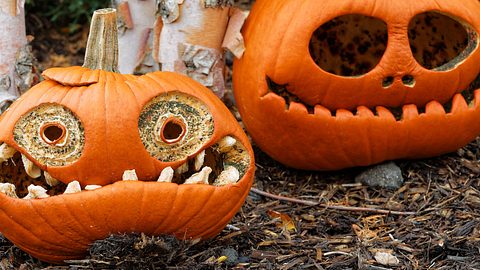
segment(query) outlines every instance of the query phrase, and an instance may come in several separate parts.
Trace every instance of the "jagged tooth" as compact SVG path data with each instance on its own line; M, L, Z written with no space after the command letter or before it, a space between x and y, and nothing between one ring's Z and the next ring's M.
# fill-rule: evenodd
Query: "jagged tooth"
M374 117L374 114L368 107L364 106L359 106L357 109L356 115L363 118Z
M225 153L229 151L236 143L236 139L232 137L228 136L226 136L218 142L218 151L222 153Z
M298 102L294 102L292 101L289 106L289 111L294 112L308 114L308 110L304 104Z
M314 114L320 116L331 117L332 115L331 111L325 107L320 105L316 105L314 109Z
M188 172L189 168L188 163L188 161L187 161L175 170L176 174L180 175L184 173Z
M50 197L47 193L47 190L40 186L37 186L32 184L28 186L28 194L22 199L42 199Z
M195 164L194 162L195 170L195 171L199 171L202 167L204 163L205 157L205 155L206 153L204 149L202 152L198 154L195 158Z
M10 183L0 183L0 193L2 193L10 197L14 198L18 198L17 194L16 193L16 189L15 185L14 185Z
M45 180L48 185L52 187L58 186L57 185L61 182L60 181L52 177L49 173L45 171L44 174Z
M451 112L453 113L457 113L468 110L468 105L465 99L462 94L456 94L453 99L452 103L452 107Z
M4 143L0 145L0 163L2 163L13 157L17 151L12 147L11 147L5 143Z
M393 121L396 121L395 117L391 112L391 111L386 108L382 106L378 106L377 108L376 106L377 113L380 118L382 118Z
M444 107L437 101L430 101L426 106L426 114L436 114L443 115L446 113Z
M224 171L222 171L215 181L213 185L216 186L222 186L230 184L234 184L237 183L240 178L240 174L238 170L238 169L233 166L227 166Z
M210 167L206 166L199 172L194 174L185 181L185 184L209 184L209 175L211 174L212 170Z
M85 190L87 191L91 191L102 188L102 186L98 185L87 185L86 187L85 185Z
M138 179L138 177L135 170L128 170L124 171L122 178L123 181L137 181Z
M477 108L479 106L480 100L480 89L478 89L474 91L474 100L471 102L474 103L470 106L473 107Z
M77 181L73 181L68 184L66 189L64 193L65 194L72 194L81 192L81 187L79 182Z
M417 106L414 104L410 104L408 105L404 105L402 109L403 114L402 117L403 120L408 120L415 119L417 118L419 114Z
M39 178L41 175L41 169L39 168L25 156L22 154L21 156L23 164L24 164L24 168L28 176L35 179Z
M337 119L348 119L353 117L354 116L352 112L348 110L342 109L340 109L336 111L336 115Z
M158 179L158 182L169 183L171 183L173 179L174 174L174 170L170 167L165 167L167 168L163 169Z

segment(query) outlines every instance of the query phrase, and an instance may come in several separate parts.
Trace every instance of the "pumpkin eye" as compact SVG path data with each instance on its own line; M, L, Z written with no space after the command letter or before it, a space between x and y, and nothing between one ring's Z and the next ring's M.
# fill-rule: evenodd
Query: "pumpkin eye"
M464 60L477 48L478 42L478 35L472 27L465 23L446 15L436 12L426 12L418 15L413 18L409 25L409 34L410 46L414 56L419 64L428 69L445 71L453 68Z
M14 132L14 139L17 144L23 148L35 159L42 165L55 166L65 166L71 164L79 159L82 153L84 146L84 129L82 124L72 111L65 107L57 104L44 104L39 106L22 116L15 125Z
M186 94L178 92L169 92L153 99L143 108L138 123L139 131L141 139L146 149L151 156L163 162L171 162L185 159L194 154L204 146L210 139L214 132L214 123L212 115L204 103L196 98Z
M311 56L317 65L324 70L335 75L346 76L359 76L367 73L375 67L380 61L386 49L388 40L388 35L387 24L382 20L372 17L356 14L337 17L332 20L327 22L315 31L310 41L309 48Z

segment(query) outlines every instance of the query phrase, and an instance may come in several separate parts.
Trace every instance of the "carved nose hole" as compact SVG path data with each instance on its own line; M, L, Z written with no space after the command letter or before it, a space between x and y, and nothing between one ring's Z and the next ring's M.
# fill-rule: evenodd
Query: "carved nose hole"
M411 75L406 75L402 77L402 81L405 86L412 87L414 86L416 81L415 82L415 78Z
M390 87L393 83L394 82L394 78L393 76L389 76L385 78L384 78L382 82L382 86L385 88L386 88Z

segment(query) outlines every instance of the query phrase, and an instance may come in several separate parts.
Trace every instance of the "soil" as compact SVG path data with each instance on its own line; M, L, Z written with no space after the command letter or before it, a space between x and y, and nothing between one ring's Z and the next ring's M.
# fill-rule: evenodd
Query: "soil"
M283 269L364 269L371 270L404 269L480 269L480 138L455 153L432 159L412 161L396 161L405 179L403 186L396 190L373 188L355 182L355 177L365 169L361 168L326 173L299 171L287 168L273 160L256 147L257 172L254 185L256 189L277 195L298 199L299 203L265 197L256 192L252 192L241 210L222 233L214 239L203 242L191 242L179 241L170 237L147 237L143 235L131 235L115 236L95 243L84 260L70 261L64 266L54 266L42 263L26 254L0 236L0 269ZM62 33L44 19L29 15L28 22L28 31L36 37L32 45L42 69L53 66L78 65L82 62L88 27L74 34ZM326 206L344 206L343 210L331 209ZM397 211L390 213L385 213L379 210Z

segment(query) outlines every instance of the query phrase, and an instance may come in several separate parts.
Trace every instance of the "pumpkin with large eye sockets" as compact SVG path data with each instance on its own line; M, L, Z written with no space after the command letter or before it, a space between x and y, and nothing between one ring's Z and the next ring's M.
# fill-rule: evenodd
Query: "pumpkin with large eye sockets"
M476 0L403 1L373 0L360 1L310 0L303 1L289 0L270 1L260 0L255 3L243 31L246 50L242 58L234 61L233 83L236 101L245 126L257 145L276 160L294 168L316 170L335 170L350 167L370 165L393 159L430 157L453 151L465 145L480 134L480 110L479 106L480 40L480 2Z
M144 233L148 235L172 234L181 239L206 239L217 235L241 207L253 182L254 168L253 152L245 133L228 110L216 96L198 83L182 75L157 72L142 76L122 75L115 72L116 58L112 50L103 58L101 49L87 51L86 59L93 56L98 61L107 61L107 67L94 70L90 66L47 69L43 74L45 80L31 89L10 107L0 118L0 232L19 247L36 257L45 261L54 262L83 257L92 242L119 233ZM96 13L92 23L104 20L105 29L117 28L113 10L103 10ZM99 45L115 41L114 32L104 31L99 34L108 34Z

